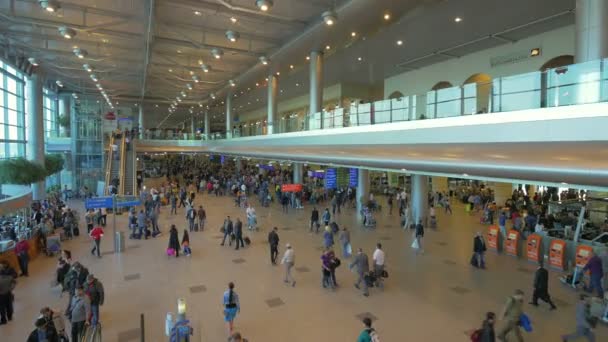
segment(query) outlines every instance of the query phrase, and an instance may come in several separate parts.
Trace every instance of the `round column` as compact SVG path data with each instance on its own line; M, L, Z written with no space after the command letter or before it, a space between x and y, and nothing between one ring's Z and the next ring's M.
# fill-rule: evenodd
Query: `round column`
M42 86L42 80L40 76L36 74L32 74L28 79L26 83L27 88L26 90L29 101L25 102L28 107L28 114L27 118L28 122L27 137L28 138L26 150L27 159L36 162L44 167L45 159L45 148L44 143L45 135L44 130L43 107L42 95L43 91ZM32 184L32 194L34 200L44 200L46 194L45 189L45 180Z
M232 124L233 120L232 115L232 92L228 92L226 96L225 104L226 108L226 138L229 139L232 137Z
M426 224L426 219L428 212L428 176L414 174L411 177L411 211L415 224L422 220L423 224Z
M576 38L575 62L578 63L600 59L608 57L608 1L604 0L576 0L575 30Z
M369 191L370 185L369 174L369 170L363 169L358 169L358 180L356 194L357 216L360 220L361 218L360 212L367 203L369 199Z
M310 72L309 76L310 80L309 103L309 115L311 115L322 111L323 101L323 53L319 51L313 51L310 55Z
M267 113L267 134L272 134L278 132L278 126L274 128L276 119L277 113L278 80L277 76L273 74L268 76L268 95L267 104L268 108Z

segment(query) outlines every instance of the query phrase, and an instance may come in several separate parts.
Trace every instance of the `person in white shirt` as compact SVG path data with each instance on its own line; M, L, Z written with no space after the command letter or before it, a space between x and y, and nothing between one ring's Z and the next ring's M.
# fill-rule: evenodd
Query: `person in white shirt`
M281 263L285 265L285 275L284 282L287 284L291 283L292 287L295 287L296 282L294 278L291 273L291 269L292 269L295 263L295 255L294 251L289 243L286 244L286 249L282 258Z
M373 254L374 267L374 271L376 278L376 286L382 288L383 288L383 279L382 275L384 271L385 259L385 253L382 249L381 243L377 243L377 247Z

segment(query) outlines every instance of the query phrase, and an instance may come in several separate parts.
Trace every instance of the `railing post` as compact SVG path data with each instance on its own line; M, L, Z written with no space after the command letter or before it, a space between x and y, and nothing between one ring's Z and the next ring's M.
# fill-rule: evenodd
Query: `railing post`
M142 312L140 315L140 342L145 342L145 328L144 315Z

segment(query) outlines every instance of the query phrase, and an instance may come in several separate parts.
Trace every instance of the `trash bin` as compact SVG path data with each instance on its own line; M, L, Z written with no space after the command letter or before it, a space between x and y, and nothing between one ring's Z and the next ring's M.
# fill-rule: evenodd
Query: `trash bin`
M124 252L125 247L125 243L124 232L120 231L119 231L115 233L115 242L114 240L115 253L119 253Z

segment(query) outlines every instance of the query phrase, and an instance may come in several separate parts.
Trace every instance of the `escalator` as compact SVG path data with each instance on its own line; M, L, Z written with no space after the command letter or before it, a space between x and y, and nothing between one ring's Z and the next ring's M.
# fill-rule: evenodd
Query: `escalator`
M123 191L124 195L137 195L136 168L136 154L133 148L131 147L124 154L125 158L124 179L124 187Z
M106 166L105 181L104 196L110 196L111 194L109 189L109 185L118 181L120 182L121 156L121 147L123 139L114 137L111 137L108 147L108 151L106 155ZM113 145L117 145L119 147L116 152L113 149Z
M79 342L101 342L102 340L102 332L101 323L98 322L96 326L93 327L89 325L86 326L84 331L81 337Z

